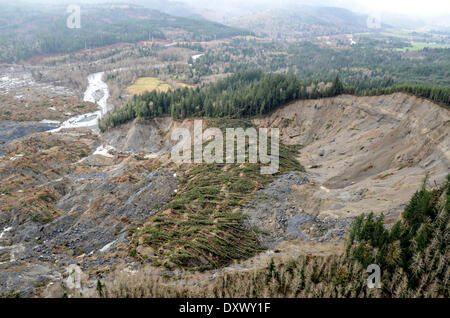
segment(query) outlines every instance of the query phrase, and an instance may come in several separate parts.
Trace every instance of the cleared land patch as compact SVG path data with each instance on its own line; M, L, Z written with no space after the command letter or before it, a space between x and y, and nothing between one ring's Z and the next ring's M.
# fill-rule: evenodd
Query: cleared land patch
M138 95L143 93L146 91L150 91L157 90L161 92L165 92L169 90L171 87L167 83L163 83L159 78L153 77L142 77L144 78L139 78L135 83L127 88L127 91L132 94Z
M184 83L177 83L171 84L156 77L143 77L138 79L135 83L127 88L127 90L130 94L139 95L147 91L150 92L155 90L159 92L166 92L172 89L182 88L187 87L193 87L189 85Z

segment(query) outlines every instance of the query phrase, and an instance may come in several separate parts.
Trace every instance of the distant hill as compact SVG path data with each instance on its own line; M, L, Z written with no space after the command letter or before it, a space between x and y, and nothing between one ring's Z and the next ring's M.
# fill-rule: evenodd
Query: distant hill
M260 35L267 35L273 38L302 38L314 36L330 35L346 33L363 32L368 30L366 23L367 16L354 13L346 9L334 7L299 6L288 9L270 9L238 17L231 17L224 19L224 23L233 26L240 26L248 29Z
M202 19L197 19L182 17L176 17L156 10L134 5L81 5L81 29L69 29L66 24L69 13L66 13L66 6L50 7L44 9L36 6L32 7L2 6L0 12L0 62L15 62L39 55L74 52L86 48L99 47L124 42L133 43L151 38L169 40L198 40L209 40L249 34L251 32Z
M159 0L128 0L129 3L131 3L144 6L144 7L157 10L174 16L200 19L204 19L203 15L198 14L194 8L187 4L182 2L177 1Z

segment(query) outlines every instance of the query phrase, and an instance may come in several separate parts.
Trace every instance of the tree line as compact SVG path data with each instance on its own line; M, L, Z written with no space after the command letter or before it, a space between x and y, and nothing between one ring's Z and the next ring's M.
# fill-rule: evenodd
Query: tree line
M284 105L295 100L314 99L337 96L344 93L362 96L369 96L405 92L422 98L426 98L445 106L450 106L450 89L444 87L410 86L405 85L388 87L382 86L375 88L371 88L351 86L344 86L337 75L331 85L320 88L316 85L311 86L302 82L293 74L267 74L260 70L248 70L237 73L208 86L203 87L178 89L166 92L151 91L138 96L134 96L132 101L125 106L108 114L99 121L99 126L102 131L127 122L136 118L150 119L155 117L168 115L177 120L189 117L212 117L245 118L267 114Z
M245 118L269 113L282 105L298 99L306 99L335 96L344 92L344 87L337 76L332 85L324 90L308 90L294 74L266 74L259 70L248 70L235 74L203 88L186 88L165 92L151 91L138 96L134 96L132 101L125 106L108 114L100 120L99 126L102 131L129 121L136 118L151 118L168 115L178 120L190 117L214 117Z
M400 92L411 94L418 97L427 99L439 104L448 108L450 107L450 87L426 86L421 86L399 85L396 86L386 87L381 87L365 89L360 89L354 86L350 86L345 88L345 93L352 94L360 96L370 96L390 94Z

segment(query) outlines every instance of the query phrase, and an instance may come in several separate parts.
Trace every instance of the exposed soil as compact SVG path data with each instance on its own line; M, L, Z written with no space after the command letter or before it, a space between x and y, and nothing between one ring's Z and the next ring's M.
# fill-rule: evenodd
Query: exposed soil
M253 120L256 125L276 127L281 128L281 139L288 144L299 144L303 145L299 159L300 163L307 169L310 182L296 187L292 190L297 198L299 211L304 211L321 219L350 217L370 212L387 214L386 222L391 223L398 219L399 214L413 193L418 190L426 174L429 173L429 184L441 184L450 170L450 111L428 101L404 94L399 93L385 96L367 97L341 96L329 99L302 101L291 104L275 112L270 117Z

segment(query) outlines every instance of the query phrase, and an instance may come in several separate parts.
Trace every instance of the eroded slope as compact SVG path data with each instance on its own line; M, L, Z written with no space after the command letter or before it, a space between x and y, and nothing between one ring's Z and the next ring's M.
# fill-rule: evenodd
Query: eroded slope
M404 94L394 94L374 97L357 97L345 95L327 99L302 101L291 104L277 111L265 118L252 120L258 126L280 127L283 143L304 145L298 160L306 167L310 182L293 188L293 201L299 214L305 212L321 219L345 218L371 212L387 214L387 224L397 219L400 212L413 193L418 189L424 177L428 172L430 184L440 184L450 170L450 115L449 111L428 101Z

